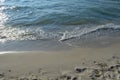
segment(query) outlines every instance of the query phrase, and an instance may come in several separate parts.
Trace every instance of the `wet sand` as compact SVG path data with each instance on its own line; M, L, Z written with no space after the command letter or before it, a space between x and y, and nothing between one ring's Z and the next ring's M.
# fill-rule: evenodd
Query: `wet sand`
M92 69L93 71L96 67L96 62L97 64L99 63L103 64L105 63L110 66L118 65L118 63L116 63L116 58L119 62L120 52L120 44L115 44L108 47L94 48L77 48L66 51L34 51L18 52L0 52L3 53L7 53L5 54L0 54L0 80L4 80L2 79L8 80L13 79L11 80L56 80L56 77L60 76L59 77L57 80L71 80L69 79L67 79L66 76L64 76L65 78L66 79L60 78L62 74L62 78L64 73L68 75L70 72L73 76L73 74L78 74L75 72L72 73L72 71L76 70L76 67L80 67L77 69L83 70L87 68L94 68ZM29 78L32 74L34 78L36 74L42 77L44 76L44 78L40 79L31 79L33 78L27 79L22 79L23 77L23 76L28 78L29 75ZM82 79L70 79L72 80L80 80ZM89 80L89 78L87 79L84 78L83 80ZM85 72L88 73L90 72ZM112 80L111 78L110 80Z

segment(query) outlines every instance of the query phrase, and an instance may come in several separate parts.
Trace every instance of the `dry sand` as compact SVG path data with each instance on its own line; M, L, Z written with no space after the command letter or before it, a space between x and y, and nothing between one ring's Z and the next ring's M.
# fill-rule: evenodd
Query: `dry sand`
M112 67L110 66L118 65L117 60L119 61L120 51L120 44L115 44L108 47L98 48L77 48L66 51L40 51L28 52L30 51L22 52L1 52L0 57L0 80L90 80L97 80L97 77L96 79L89 78L87 77L82 79L80 78L78 79L77 77L73 79L71 78L69 79L70 75L68 76L65 75L72 74L76 74L73 76L79 74L73 71L79 70L77 71L79 72L80 69L79 77L81 72L89 68L90 68L92 69L92 75L96 67L96 62L97 63L105 64L109 65L108 68ZM87 73L88 74L91 70L86 72L83 74ZM99 79L98 80L102 80L103 78L103 77ZM114 78L117 80L117 79L120 80L120 78ZM2 54L2 53L6 53L7 54ZM26 79L26 77L28 78L30 79ZM98 69L99 67L99 66L97 67ZM113 80L111 79L110 79L108 80ZM98 72L100 73L99 70ZM42 77L40 78L37 77ZM31 78L36 78L34 79Z

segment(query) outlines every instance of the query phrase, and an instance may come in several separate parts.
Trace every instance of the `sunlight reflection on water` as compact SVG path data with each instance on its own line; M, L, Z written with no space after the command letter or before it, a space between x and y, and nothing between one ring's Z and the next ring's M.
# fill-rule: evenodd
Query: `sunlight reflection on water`
M5 0L0 0L0 2L5 2Z
M2 30L5 26L4 25L7 20L8 20L8 16L4 13L5 7L3 6L1 7L0 8L0 41L1 43L5 43L6 40L4 39L3 38L1 33L4 32ZM5 0L0 0L0 3L4 3Z
M8 16L2 11L6 8L4 7L0 7L0 26L3 26L4 24L8 19Z

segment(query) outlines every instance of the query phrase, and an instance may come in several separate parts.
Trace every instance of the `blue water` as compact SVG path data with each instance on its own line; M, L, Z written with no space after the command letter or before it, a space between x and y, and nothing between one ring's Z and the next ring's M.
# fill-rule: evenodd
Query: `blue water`
M51 41L50 45L53 45L51 43L59 43L73 45L74 42L79 43L80 43L80 41L88 40L92 38L94 40L93 41L100 38L105 38L105 39L116 36L119 37L120 35L120 0L68 0L70 1L64 0L0 0L0 46L1 50L7 50L6 47L17 44L25 45L22 43L29 43L29 41L36 42L35 46L39 47L47 44L49 43L44 41Z
M71 0L67 1L63 0L57 1L59 0L5 0L1 5L1 7L3 7L7 8L2 11L9 17L7 18L9 18L5 24L11 25L13 26L17 26L19 25L23 26L40 25L45 25L49 24L58 25L77 25L91 23L97 23L116 22L114 23L119 22L120 18L120 1L118 0L82 0Z

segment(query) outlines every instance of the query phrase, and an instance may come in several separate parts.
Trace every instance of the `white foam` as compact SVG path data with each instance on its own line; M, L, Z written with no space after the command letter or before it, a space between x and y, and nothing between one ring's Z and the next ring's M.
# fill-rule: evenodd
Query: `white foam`
M63 37L62 35L60 39L59 40L59 41L63 41L73 38L77 37L81 37L82 35L89 34L91 32L95 31L99 29L106 28L111 28L116 29L120 28L120 25L114 25L113 23L109 23L109 24L102 25L89 27L85 27L82 29L75 30L69 31L67 31L63 32Z
M67 31L69 30L65 30L65 32L58 32L46 31L39 27L35 28L21 27L10 27L0 26L0 42L3 43L7 41L20 40L41 40L48 39L46 40L55 39L61 41L69 40L70 39L79 37L77 38L80 38L82 36L98 30L98 29L109 28L107 29L111 28L116 29L120 28L120 25L108 24L104 25L94 26L89 27L91 26L87 27L79 28L71 30Z
M0 29L0 42L1 42L5 41L3 42L7 41L20 40L33 40L48 39L52 39L57 37L59 35L52 33L54 32L47 32L45 31L41 28L40 27L36 28L26 28L22 27L24 28L16 27L9 27L1 26Z

